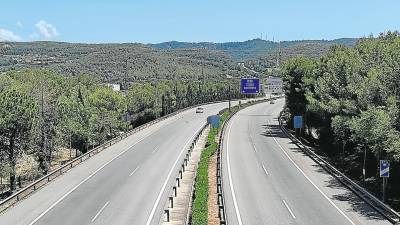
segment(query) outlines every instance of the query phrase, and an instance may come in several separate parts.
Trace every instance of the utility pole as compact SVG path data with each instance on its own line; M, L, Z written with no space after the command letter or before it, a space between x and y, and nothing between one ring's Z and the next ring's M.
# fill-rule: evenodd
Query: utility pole
M46 174L48 173L48 171L45 164L46 162L46 146L45 142L46 142L45 136L45 132L44 128L45 124L44 113L44 92L43 81L40 82L41 90L41 115L42 119L41 130L41 138L42 144L41 148L43 156L42 154L42 169L44 169Z
M280 42L279 40L278 47L277 55L276 62L276 68L280 67L279 66L279 62L280 64L279 60L280 60L281 46Z
M231 111L231 85L229 81L229 90L228 88L229 96L229 111Z
M364 152L363 167L363 181L365 187L366 173L366 165L367 149L365 145L364 147Z
M124 84L126 104L126 113L125 118L126 126L125 131L127 134L129 126L128 119L129 112L128 107L128 102L127 98L128 94L127 82L128 72L128 61L129 57L127 57L126 60L125 69Z

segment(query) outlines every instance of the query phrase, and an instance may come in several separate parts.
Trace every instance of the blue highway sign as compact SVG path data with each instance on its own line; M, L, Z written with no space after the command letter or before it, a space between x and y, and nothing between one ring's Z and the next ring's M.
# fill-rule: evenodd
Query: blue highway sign
M294 128L302 128L303 126L303 121L302 116L295 116L294 119Z
M220 116L218 115L211 115L213 116L209 116L207 119L209 123L210 123L213 128L216 128L220 126Z
M241 81L241 93L244 94L258 94L260 91L260 83L259 79L255 78L242 78Z
M388 161L384 160L380 160L380 177L384 177L388 178L389 176L390 163Z

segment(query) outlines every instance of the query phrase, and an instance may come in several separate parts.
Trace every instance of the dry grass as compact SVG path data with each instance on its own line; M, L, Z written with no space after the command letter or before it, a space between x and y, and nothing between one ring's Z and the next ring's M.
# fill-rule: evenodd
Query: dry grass
M220 221L218 215L217 193L217 180L215 175L217 170L217 157L215 153L210 159L209 163L208 178L208 184L209 182L208 191L208 225L219 225Z

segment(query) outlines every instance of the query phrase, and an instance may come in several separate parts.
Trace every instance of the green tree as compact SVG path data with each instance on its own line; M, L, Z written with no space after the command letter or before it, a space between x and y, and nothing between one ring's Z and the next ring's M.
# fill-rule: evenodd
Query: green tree
M29 142L29 138L32 128L36 121L38 109L37 105L33 98L29 96L25 89L19 83L14 83L8 87L7 87L0 92L0 130L1 140L5 141L6 144L1 145L3 151L7 157L7 163L10 168L10 190L16 190L16 170L15 172L17 158L25 151Z

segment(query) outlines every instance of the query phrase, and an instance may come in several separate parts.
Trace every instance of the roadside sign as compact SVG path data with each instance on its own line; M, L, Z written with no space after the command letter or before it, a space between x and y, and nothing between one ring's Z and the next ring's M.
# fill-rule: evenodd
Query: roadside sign
M303 126L303 121L302 116L295 116L294 119L294 128L302 128Z
M131 115L127 113L122 115L122 120L125 122L127 122L131 120Z
M209 123L210 123L213 128L216 128L220 126L220 116L218 115L211 115L213 116L209 116L207 119Z
M380 160L380 177L384 177L388 178L389 176L390 163L386 160Z
M258 94L260 91L260 83L258 78L242 78L241 81L241 93L244 94Z

